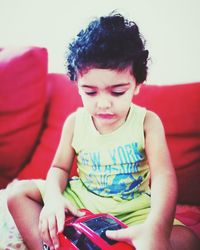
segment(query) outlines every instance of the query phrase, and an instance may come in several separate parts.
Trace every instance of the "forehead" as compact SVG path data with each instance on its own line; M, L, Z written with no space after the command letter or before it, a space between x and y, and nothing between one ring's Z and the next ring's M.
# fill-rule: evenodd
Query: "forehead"
M132 82L135 83L135 79L131 72L129 68L125 70L121 71L116 70L104 69L103 69L94 68L90 69L78 76L78 85L81 86L88 85L86 86L105 87L113 85L123 84L132 83Z

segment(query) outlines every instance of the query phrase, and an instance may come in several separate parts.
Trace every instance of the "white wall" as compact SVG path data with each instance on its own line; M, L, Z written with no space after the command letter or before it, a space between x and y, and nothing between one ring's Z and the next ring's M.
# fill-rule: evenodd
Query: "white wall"
M112 10L117 9L127 16L135 20L147 41L147 47L150 51L152 62L151 60L148 79L148 83L164 84L181 83L196 81L200 81L200 0L97 0L0 0L0 47L18 45L34 45L47 47L49 54L49 72L64 72L64 55L65 47L72 37L93 17L111 12Z

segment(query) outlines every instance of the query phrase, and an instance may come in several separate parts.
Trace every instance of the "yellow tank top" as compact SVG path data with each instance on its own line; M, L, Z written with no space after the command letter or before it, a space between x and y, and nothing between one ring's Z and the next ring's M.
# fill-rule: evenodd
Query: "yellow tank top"
M106 197L112 197L116 199L130 200L139 196L144 192L149 192L149 167L146 159L144 137L144 120L146 113L146 109L133 104L132 104L126 121L116 130L108 134L101 134L96 130L91 117L85 108L79 108L76 112L76 118L72 146L74 148L77 155L78 172L81 180L88 190L98 195Z

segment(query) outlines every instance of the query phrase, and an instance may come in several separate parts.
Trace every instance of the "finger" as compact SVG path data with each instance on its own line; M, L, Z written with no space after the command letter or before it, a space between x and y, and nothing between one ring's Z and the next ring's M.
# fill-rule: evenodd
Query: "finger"
M86 214L85 211L81 211L79 210L77 211L78 215L76 216L80 217L84 216Z
M56 218L55 216L51 216L48 218L48 222L49 234L51 238L51 240L55 249L57 249L59 246L59 242L57 234L57 223Z
M128 229L127 227L127 229L111 230L107 230L106 232L106 236L111 239L113 239L119 241L130 241L131 237L130 232Z
M53 245L52 244L51 238L49 234L48 225L48 224L47 220L43 220L45 219L41 220L40 219L39 226L39 230L40 236L42 240L43 241L49 246Z
M84 213L86 212L81 211L75 207L74 208L74 204L73 206L69 201L66 201L66 210L71 213L71 214L75 216L80 217L86 214Z
M64 232L63 231L64 227L65 215L65 211L64 210L60 210L56 215L57 227L58 233Z

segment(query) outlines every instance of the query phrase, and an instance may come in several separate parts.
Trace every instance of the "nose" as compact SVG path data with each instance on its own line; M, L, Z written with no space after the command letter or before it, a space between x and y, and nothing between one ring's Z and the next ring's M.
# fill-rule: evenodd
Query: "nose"
M97 107L102 110L106 110L110 108L112 104L111 101L108 96L104 95L100 95L97 101Z

